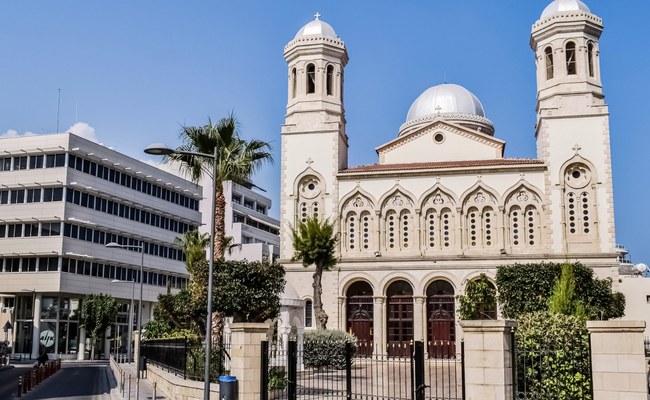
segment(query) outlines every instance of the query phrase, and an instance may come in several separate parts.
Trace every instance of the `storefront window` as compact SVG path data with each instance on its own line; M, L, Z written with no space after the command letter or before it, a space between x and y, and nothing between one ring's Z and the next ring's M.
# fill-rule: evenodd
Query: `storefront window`
M52 319L56 320L58 316L59 304L59 297L43 297L41 301L41 319L49 320Z

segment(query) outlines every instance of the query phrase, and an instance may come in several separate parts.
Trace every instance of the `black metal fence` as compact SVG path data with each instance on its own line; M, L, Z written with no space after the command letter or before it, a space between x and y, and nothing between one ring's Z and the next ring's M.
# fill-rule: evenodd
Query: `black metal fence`
M155 339L142 342L142 355L147 358L147 363L150 363L184 378L193 380L204 381L205 365L205 348L202 344L193 342L186 339L182 338L180 339ZM230 368L230 348L229 343L223 343L219 345L213 345L211 351L210 374L210 380L216 382L219 375L228 375Z
M463 377L462 360L457 359L455 355L445 358L427 358L424 342L393 344L402 348L393 350L389 354L404 354L408 356L392 356L385 354L369 353L361 349L354 356L350 344L346 350L345 364L338 367L310 367L303 365L304 355L295 341L290 341L286 350L281 346L271 345L267 342L262 342L262 369L261 390L262 400L330 399L361 400L463 400Z

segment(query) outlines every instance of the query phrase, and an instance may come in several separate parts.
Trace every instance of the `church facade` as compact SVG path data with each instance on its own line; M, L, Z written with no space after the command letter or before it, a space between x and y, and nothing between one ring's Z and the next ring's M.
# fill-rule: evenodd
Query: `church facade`
M554 0L532 27L531 44L536 60L537 97L536 158L504 158L505 141L499 139L478 98L467 89L456 84L442 84L426 89L413 103L394 140L376 147L378 162L370 165L349 166L344 99L344 71L349 58L345 44L330 25L318 18L304 26L286 46L283 53L288 64L288 98L286 118L282 130L281 223L280 259L287 269L287 285L281 322L282 332L311 325L312 270L292 261L291 227L313 214L333 221L340 236L339 264L323 276L323 303L329 317L328 328L350 331L377 351L398 352L401 344L416 340L427 341L429 354L437 353L442 342L446 353L460 351L456 296L462 294L467 283L484 272L492 281L500 264L579 261L593 268L599 277L617 277L608 108L604 100L599 64L599 41L603 28L602 20L579 0Z

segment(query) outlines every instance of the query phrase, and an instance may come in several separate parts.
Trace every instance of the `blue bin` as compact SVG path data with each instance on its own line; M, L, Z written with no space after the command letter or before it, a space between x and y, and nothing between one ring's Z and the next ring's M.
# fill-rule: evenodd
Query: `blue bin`
M238 400L237 385L237 378L234 376L219 376L219 400Z

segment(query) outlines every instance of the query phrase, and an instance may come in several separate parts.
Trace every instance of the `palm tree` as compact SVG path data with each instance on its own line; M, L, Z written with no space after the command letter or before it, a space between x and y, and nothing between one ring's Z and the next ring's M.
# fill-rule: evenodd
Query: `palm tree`
M184 233L179 237L175 239L176 244L181 246L186 256L186 267L190 275L190 281L189 288L194 304L204 304L207 300L207 290L208 264L206 260L206 249L209 243L210 239L208 234L199 233L197 229L195 229Z
M316 216L310 216L304 222L300 222L297 228L292 228L292 237L294 252L293 261L300 260L305 268L313 264L315 264L315 270L313 276L313 304L314 314L317 319L317 330L325 330L328 318L327 314L323 308L321 294L322 296L322 277L323 271L327 271L336 265L335 248L338 241L338 236L334 232L334 225L327 220L321 220Z
M215 226L214 231L215 241L214 256L215 260L223 260L225 253L225 207L226 203L223 191L223 183L230 180L236 183L247 185L255 171L268 161L272 161L270 146L267 142L256 140L247 141L241 138L236 118L231 114L214 125L210 119L204 126L195 126L183 127L179 135L184 143L176 149L180 151L211 154L217 149L217 171L216 176L212 177L215 159L210 158L193 156L185 154L173 154L166 157L171 160L180 162L181 169L186 171L194 182L198 183L202 177L207 175L215 179L216 188L214 201L215 213Z

